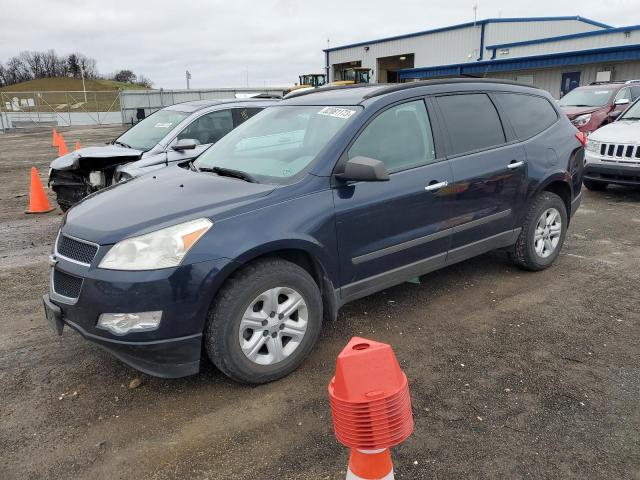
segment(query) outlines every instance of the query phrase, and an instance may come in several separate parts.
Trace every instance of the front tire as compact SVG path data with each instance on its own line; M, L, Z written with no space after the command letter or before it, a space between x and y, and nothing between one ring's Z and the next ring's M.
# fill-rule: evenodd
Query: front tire
M297 368L311 351L319 335L323 316L320 290L309 273L297 265L281 259L269 259L250 264L232 275L218 293L210 310L205 335L205 345L209 358L224 374L239 382L253 384L261 384L282 378Z
M607 188L608 184L607 182L604 182L592 180L583 180L583 183L588 190L593 191L603 191Z
M568 223L568 219L566 207L562 199L554 193L545 191L539 194L531 204L522 226L521 232L511 254L513 261L519 266L527 270L536 271L548 268L558 256L565 239Z

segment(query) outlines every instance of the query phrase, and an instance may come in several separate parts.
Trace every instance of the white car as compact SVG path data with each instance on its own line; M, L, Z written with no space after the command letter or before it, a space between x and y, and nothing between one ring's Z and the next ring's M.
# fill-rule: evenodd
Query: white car
M640 186L640 99L638 99L618 117L616 121L600 128L591 134L588 138L585 154L585 166L583 182L587 189L599 191L604 190L610 184Z

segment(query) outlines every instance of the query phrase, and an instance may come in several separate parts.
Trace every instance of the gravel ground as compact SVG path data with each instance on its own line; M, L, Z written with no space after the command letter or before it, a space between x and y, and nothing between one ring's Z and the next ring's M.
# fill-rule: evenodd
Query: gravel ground
M503 253L492 253L423 277L420 285L404 284L345 306L336 322L326 325L315 351L297 372L278 382L258 387L239 386L209 366L196 376L168 381L138 374L67 328L62 338L53 335L42 316L40 296L48 289L47 256L60 220L59 211L40 216L25 216L30 166L37 166L43 179L53 156L50 133L0 135L0 440L0 479L70 478L103 479L342 479L345 475L348 453L333 437L326 387L334 369L335 357L351 336L360 335L392 344L410 380L416 429L412 437L393 451L396 479L523 478L640 479L640 192L616 187L601 193L586 192L559 261L545 272L529 273L514 268ZM100 143L116 135L120 129L105 128L65 131L67 142ZM141 386L129 389L130 381L139 377Z

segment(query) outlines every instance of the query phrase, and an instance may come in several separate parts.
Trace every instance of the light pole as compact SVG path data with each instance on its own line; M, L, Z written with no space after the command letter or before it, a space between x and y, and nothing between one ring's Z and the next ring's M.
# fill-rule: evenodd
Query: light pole
M190 89L190 84L191 74L187 69L186 72L185 71L187 89Z

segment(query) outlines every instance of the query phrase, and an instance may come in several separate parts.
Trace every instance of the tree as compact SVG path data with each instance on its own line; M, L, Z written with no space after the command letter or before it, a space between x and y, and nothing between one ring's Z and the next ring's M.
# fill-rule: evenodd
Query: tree
M135 83L136 81L136 75L130 70L120 70L120 71L113 75L113 80L120 82L129 83Z
M137 84L144 87L150 88L153 86L153 82L150 79L143 75L139 75L136 84Z

